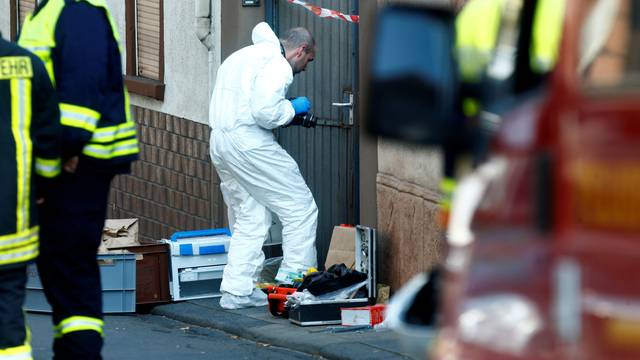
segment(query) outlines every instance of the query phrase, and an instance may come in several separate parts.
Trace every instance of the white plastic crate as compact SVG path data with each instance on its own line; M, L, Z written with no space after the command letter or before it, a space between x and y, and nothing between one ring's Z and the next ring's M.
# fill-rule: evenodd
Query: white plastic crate
M167 241L170 246L170 268L171 280L170 284L171 296L174 301L205 298L221 296L220 289L223 273L227 260L227 254L230 242L230 233L227 228L212 229L178 232L172 235L171 240Z
M135 254L101 254L96 257L100 267L103 301L103 313L120 313L135 312L136 290L136 258ZM52 309L46 299L42 284L39 278L36 266L33 264L28 267L28 278L26 286L26 296L24 308L28 311L43 312L51 313Z

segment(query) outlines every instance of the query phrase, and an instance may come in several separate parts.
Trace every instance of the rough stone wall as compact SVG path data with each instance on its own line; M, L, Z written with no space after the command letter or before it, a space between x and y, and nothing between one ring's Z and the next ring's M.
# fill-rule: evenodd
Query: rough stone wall
M391 285L394 291L416 274L429 269L442 260L445 245L443 232L437 222L439 196L437 191L440 177L440 159L438 154L428 149L380 140L378 150L377 200L380 271L380 281Z

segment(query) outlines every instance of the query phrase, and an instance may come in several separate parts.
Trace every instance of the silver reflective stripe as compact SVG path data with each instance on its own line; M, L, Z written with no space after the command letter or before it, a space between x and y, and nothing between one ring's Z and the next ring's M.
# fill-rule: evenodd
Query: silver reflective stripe
M0 240L0 249L9 247L13 247L11 245L19 244L19 243L27 241L30 237L38 236L37 235L37 231L30 231L30 232L24 235L15 238L11 237L3 240Z
M60 169L60 166L52 165L45 165L41 163L36 162L35 166L37 171L43 173L47 174L54 173L58 173Z
M0 351L0 359L3 360L33 360L32 355L30 350L28 350L23 353L8 355L3 355Z
M18 126L19 138L15 139L21 143L17 148L22 150L19 156L19 160L18 168L23 171L17 175L20 182L21 191L18 191L18 211L20 214L18 218L17 231L20 232L28 229L29 225L29 191L27 191L30 180L30 172L31 168L27 138L27 133L29 130L26 124L26 97L29 96L26 92L25 78L18 80L18 96L19 100L18 115Z
M98 118L65 110L61 109L60 116L61 114L61 118L74 119L90 125L93 127L95 127L98 121Z
M59 337L71 332L80 331L95 331L101 334L103 333L103 321L99 319L93 319L86 317L72 317L73 320L65 320L55 327L54 326L55 336Z
M125 126L119 127L115 129L111 130L102 129L98 128L94 133L91 140L94 141L99 142L100 140L113 138L113 140L117 140L123 134L130 131L135 130L135 123L127 123ZM135 136L135 133L131 134Z
M38 245L34 246L30 249L23 251L14 253L4 254L0 254L0 264L8 263L12 260L29 257L30 258L34 255L38 254Z
M25 47L32 52L41 52L45 51L48 52L50 51L50 47L42 46L36 46L32 47Z
M134 144L130 144L118 146L112 148L108 148L96 147L92 145L86 145L85 150L89 151L92 153L100 155L105 155L105 156L110 154L122 151L127 150L137 149L138 146L135 142Z

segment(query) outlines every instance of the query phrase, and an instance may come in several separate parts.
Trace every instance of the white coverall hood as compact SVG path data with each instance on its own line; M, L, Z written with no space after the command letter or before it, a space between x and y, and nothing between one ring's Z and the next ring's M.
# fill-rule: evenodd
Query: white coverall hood
M221 285L223 296L220 303L225 309L263 304L264 299L255 295L255 277L264 260L262 247L271 225L271 212L276 213L283 225L282 241L283 260L276 279L283 280L317 265L315 242L318 212L314 199L294 160L275 140L272 130L290 122L294 116L294 110L290 102L285 97L293 78L292 68L282 54L279 40L266 23L260 23L252 30L253 45L240 49L228 57L219 68L211 101L209 119L211 128L210 155L220 180L220 188L227 207L232 238Z
M272 30L266 22L262 22L257 24L252 31L252 41L254 45L265 42L273 44L279 47L280 45L280 41Z

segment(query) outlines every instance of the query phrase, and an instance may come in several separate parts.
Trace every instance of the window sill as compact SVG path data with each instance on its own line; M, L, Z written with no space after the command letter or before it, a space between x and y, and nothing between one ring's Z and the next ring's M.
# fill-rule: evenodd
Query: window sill
M125 84L129 92L136 94L153 98L158 100L163 101L164 99L165 84L159 81L136 76L124 75Z

